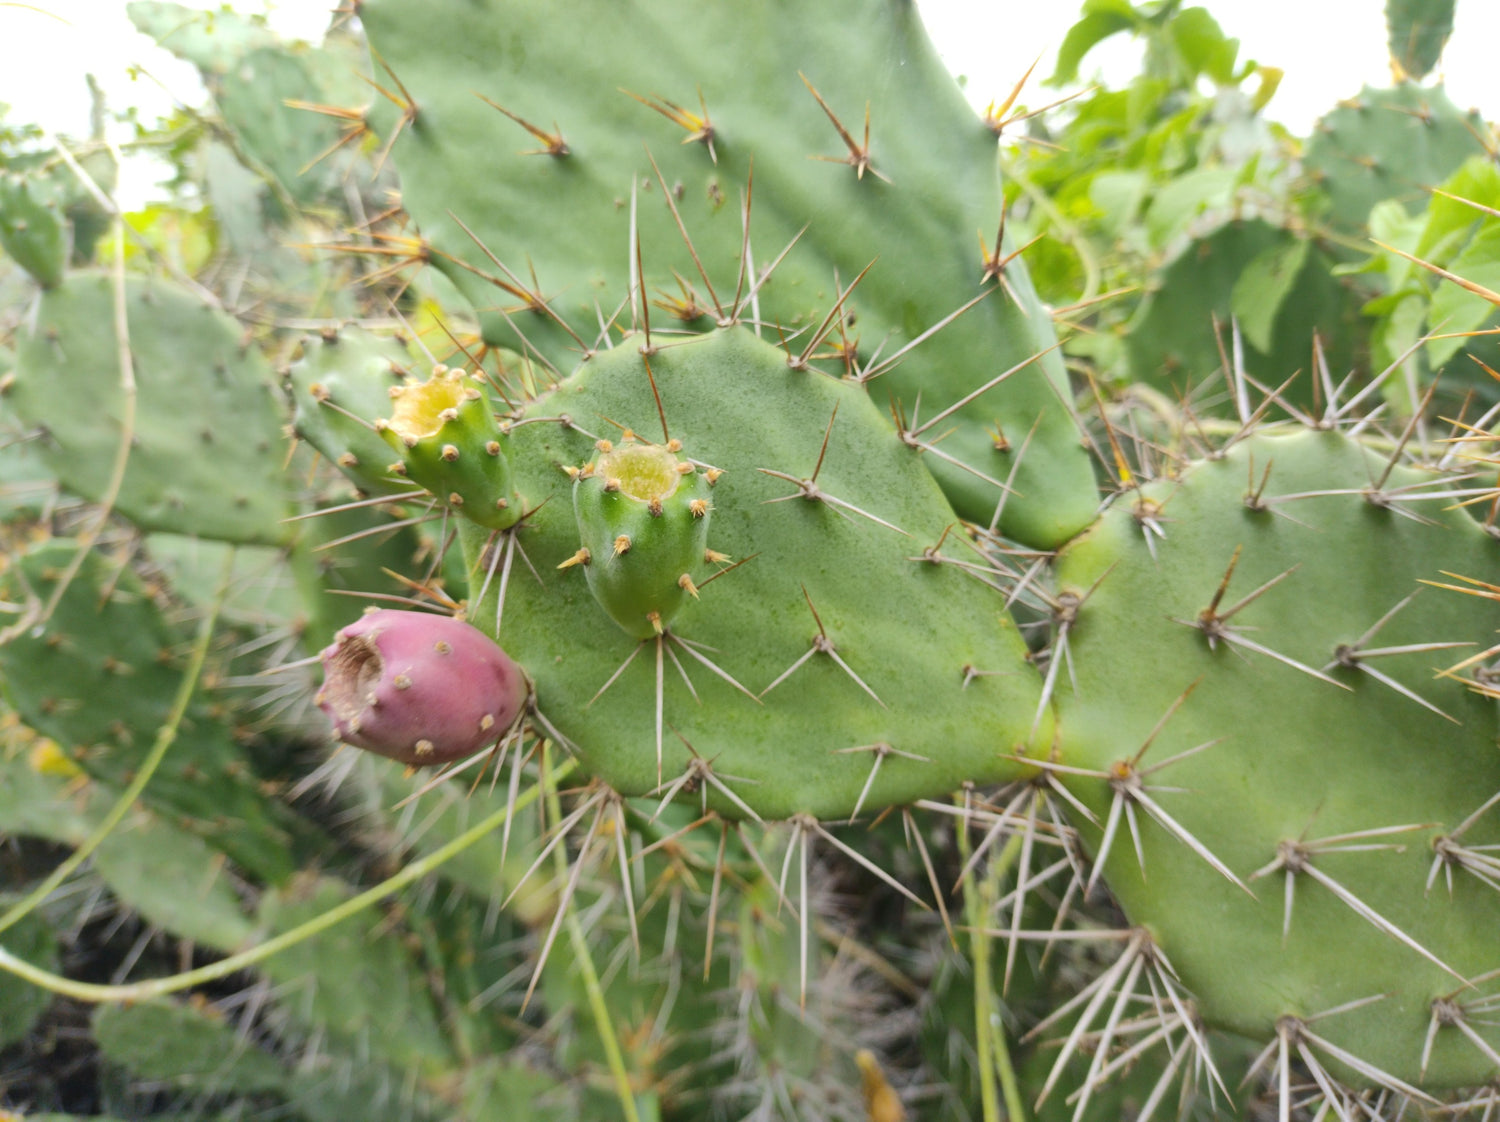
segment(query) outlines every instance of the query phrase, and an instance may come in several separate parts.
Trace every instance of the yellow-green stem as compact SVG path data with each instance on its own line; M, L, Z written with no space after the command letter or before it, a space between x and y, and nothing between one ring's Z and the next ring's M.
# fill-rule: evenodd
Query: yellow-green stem
M1101 268L1088 240L1079 230L1057 207L1052 199L1039 187L1022 173L1017 166L1007 166L1005 173L1008 179L1016 184L1033 204L1046 215L1062 236L1063 240L1073 248L1079 259L1085 274L1085 284L1078 302L1086 302L1098 295L1101 285Z
M999 887L1020 853L1022 837L1015 833L986 867L983 877L965 895L965 917L971 932L976 1041L984 1122L998 1122L1001 1117L995 1080L997 1073L1005 1104L1005 1117L1011 1122L1025 1122L1025 1109L1018 1082L1005 1040L1002 1019L996 1006L990 958L991 939L987 919L997 900ZM960 855L966 862L971 852L966 829L958 831Z
M971 883L971 887L965 892L964 904L966 920L971 933L977 1064L981 1098L982 1122L1000 1122L999 1098L995 1080L995 1069L991 1056L992 1037L989 1028L993 998L990 971L989 937L987 933L986 910L981 899L982 891ZM957 835L960 856L966 864L972 852L966 825L960 825Z
M595 1026L600 1036L618 1097L627 1122L641 1122L629 1076L595 967L583 932L575 911L570 906L565 920L577 967L583 980ZM562 815L556 787L550 780L550 755L545 744L541 756L541 787L545 790L548 813L555 822L562 822ZM553 854L560 878L566 880L568 873L565 845L559 845Z

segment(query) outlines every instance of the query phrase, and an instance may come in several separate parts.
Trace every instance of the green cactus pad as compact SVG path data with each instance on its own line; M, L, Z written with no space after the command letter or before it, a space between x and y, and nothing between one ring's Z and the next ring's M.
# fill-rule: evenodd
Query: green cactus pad
M894 397L912 415L918 395L928 416L978 391L1011 367L1037 359L955 411L942 453L927 458L960 515L989 522L1016 450L1035 426L1002 525L1012 536L1045 546L1063 541L1093 517L1098 492L1066 403L1066 380L1050 322L1019 259L1005 268L1006 293L987 270L1002 213L995 138L965 102L926 38L913 6L874 0L841 0L836 4L712 5L685 14L671 6L600 1L573 7L565 34L544 7L449 0L420 5L367 0L360 16L374 49L400 83L414 115L393 148L406 206L434 247L433 263L450 275L482 315L486 339L524 351L523 337L566 370L580 345L551 319L555 314L587 337L619 301L639 264L659 322L674 317L702 328L734 304L743 245L742 197L753 174L749 284L805 226L805 233L756 295L755 314L792 334L816 329L845 285L875 262L845 305L845 321L818 353L837 351L829 369L890 355L988 289L992 295L910 353L871 391L881 406ZM705 282L663 197L664 188L693 241Z
M59 205L41 198L24 177L11 174L0 175L0 246L45 288L54 288L61 283L69 259L69 230Z
M1261 219L1235 218L1188 241L1160 271L1127 334L1125 344L1133 375L1183 400L1191 395L1195 411L1233 413L1222 381L1205 387L1194 384L1222 366L1221 355L1230 351L1232 322L1240 328L1244 368L1264 385L1277 388L1296 370L1308 371L1316 337L1330 370L1342 373L1357 366L1362 297L1344 280L1330 274L1334 263L1320 246L1287 228ZM1314 397L1314 378L1305 374L1280 392L1285 400L1308 409ZM1221 409L1212 408L1214 401L1227 401Z
M415 1068L439 1066L454 1059L418 962L402 938L388 929L391 920L365 911L322 933L318 939L299 942L266 961L263 968L283 988L286 1011L298 1023L346 1047L352 1046L399 1067ZM272 932L283 932L315 917L347 899L353 892L340 881L306 874L261 898L260 920Z
M537 577L517 562L508 582L499 640L535 680L537 702L546 719L577 745L586 766L625 794L644 794L685 773L692 749L725 779L742 807L714 788L710 800L727 814L843 816L1015 774L1005 757L1026 746L1036 723L1038 743L1048 743L1050 720L1038 712L1040 682L999 592L987 582L980 561L915 451L903 444L861 386L788 367L784 353L741 328L676 342L651 355L649 379L637 336L594 358L531 407L511 430L520 487L532 512L512 533ZM669 433L696 464L723 472L712 489L712 548L721 554L661 639L627 636L594 599L579 566L557 571L580 548L567 471L594 455L596 435L579 430L613 422L641 432L658 423L653 381ZM467 528L472 586L490 589L468 618L483 628L495 624L496 571L510 543Z
M9 973L0 974L0 1007L6 1011L0 1022L0 1048L6 1048L25 1038L53 1001L49 993ZM7 950L45 969L56 971L59 957L56 936L40 915L33 914L26 917L5 933L4 943ZM6 906L12 901L0 896L0 906Z
M231 951L247 942L252 932L235 890L224 873L223 857L194 835L137 806L116 829L103 838L93 856L93 868L121 904L161 927L208 947ZM81 845L96 829L120 793L111 786L86 780L54 744L33 739L29 750L0 758L0 833L10 837L36 837L71 846Z
M354 77L362 71L362 52L346 38L332 37L323 48L299 51L280 46L251 49L221 75L208 77L218 108L239 144L241 157L276 182L301 206L315 205L342 186L348 161L327 159L338 150L359 152L358 145L348 149L348 137L337 118L307 106L339 106L369 93Z
M167 618L129 568L90 552L44 628L29 630L0 647L0 678L7 700L31 728L57 741L81 768L108 784L122 787L149 749L172 704L181 673L178 664L187 636ZM256 874L273 881L286 878L297 865L293 844L306 841L307 832L286 809L266 798L236 743L234 728L207 698L193 702L183 728L143 796L146 803ZM0 597L15 603L48 599L74 555L75 544L62 540L40 544L17 558L0 583Z
M1474 989L1365 917L1308 872L1298 872L1289 934L1283 939L1284 871L1274 867L1279 846L1304 844L1304 860L1466 979L1500 968L1500 892L1455 867L1451 894L1441 873L1428 892L1434 840L1456 829L1500 787L1494 703L1435 673L1491 646L1500 616L1492 602L1419 583L1463 584L1445 573L1500 583L1500 546L1448 497L1419 500L1441 478L1399 466L1386 475L1385 457L1340 434L1306 431L1243 440L1227 455L1120 498L1099 524L1062 552L1057 573L1060 589L1090 593L1079 608L1069 644L1077 689L1060 704L1060 756L1068 765L1113 775L1114 791L1139 780L1148 797L1256 894L1253 900L1138 804L1132 804L1145 857L1142 873L1126 823L1120 823L1103 872L1132 922L1149 929L1212 1025L1266 1041L1283 1015L1306 1018L1376 994L1384 999L1316 1023L1316 1033L1401 1080L1433 1089L1482 1082L1494 1076L1493 1063L1452 1025L1438 1028L1425 1078L1420 1067L1434 999L1452 993L1460 1003L1490 993L1491 982ZM1111 780L1062 777L1106 824L1113 800ZM1365 851L1319 849L1319 840L1404 825L1413 829L1349 840L1348 845L1403 846ZM1500 841L1500 815L1491 813L1463 832L1465 846ZM1137 515L1151 508L1166 536L1151 549ZM1443 642L1475 644L1454 649L1380 653L1388 648ZM1494 1047L1500 1034L1480 1015L1468 1023ZM1220 600L1214 596L1235 556L1239 561ZM1201 750L1151 773L1150 767L1196 747ZM1280 577L1241 610L1230 612L1245 596ZM1370 655L1337 663L1352 644ZM1102 835L1097 824L1084 830L1096 850Z
M103 841L93 858L95 869L118 899L152 923L204 947L230 952L240 949L251 941L255 930L243 910L238 892L225 870L221 852L199 837L139 808ZM105 803L105 797L96 797L96 803Z
M130 457L115 508L142 527L253 544L278 544L290 535L278 521L288 513L278 451L283 443L264 358L246 346L239 325L186 291L162 280L127 279L125 305L137 391ZM126 404L116 340L113 282L106 275L74 274L56 288L43 293L20 338L10 402L19 417L48 431L39 453L67 489L96 501L105 495L121 440Z
M164 1082L173 1086L216 1094L284 1091L289 1078L279 1061L247 1040L224 1016L201 1006L161 1000L137 1004L100 1006L93 1017L94 1035L105 1058L130 1070L137 1077Z
M1441 88L1405 84L1385 90L1368 87L1317 121L1303 157L1304 169L1314 184L1327 195L1331 209L1330 224L1340 233L1364 235L1371 209L1381 200L1396 199L1413 215L1427 203L1429 188L1439 185L1467 159L1484 153L1485 124L1475 111L1462 112Z
M131 0L125 6L128 17L139 31L155 40L157 44L209 73L223 73L253 49L275 45L277 38L264 19L241 16L224 7L208 11L165 0Z
M1419 82L1435 67L1453 30L1455 0L1386 0L1385 10L1390 57L1395 71L1403 77Z
M9 406L5 392L0 389L0 519L9 522L17 516L33 515L52 506L56 502L58 490L55 477L41 462L34 439ZM0 347L0 386L6 385L12 357Z
M343 1055L308 1056L294 1066L259 1046L211 1006L161 1001L98 1008L93 1019L93 1030L104 1058L139 1078L205 1096L273 1096L291 1105L307 1122L341 1122L352 1117L381 1122L426 1122L442 1109L425 1093L403 1102L389 1094L389 1083L401 1075L384 1066L379 1057Z

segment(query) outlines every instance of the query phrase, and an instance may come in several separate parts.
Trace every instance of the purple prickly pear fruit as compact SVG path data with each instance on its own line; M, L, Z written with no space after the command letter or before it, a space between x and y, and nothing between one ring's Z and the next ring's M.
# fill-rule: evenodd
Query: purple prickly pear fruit
M460 619L422 612L374 609L338 632L334 642L320 653L326 679L315 700L332 721L341 741L412 766L438 765L469 756L500 740L522 717L530 685L521 668L493 640Z

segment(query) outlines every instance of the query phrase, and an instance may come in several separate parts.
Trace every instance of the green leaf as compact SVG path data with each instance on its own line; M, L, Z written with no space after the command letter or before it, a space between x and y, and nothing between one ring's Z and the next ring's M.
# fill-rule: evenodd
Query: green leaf
M1374 206L1370 212L1368 225L1371 239L1414 254L1421 231L1421 218L1408 215L1403 205L1395 200L1384 200ZM1414 267L1405 257L1382 250L1379 254L1385 258L1389 286L1393 289L1401 288Z
M1398 303L1372 337L1372 370L1385 370L1419 338L1428 309L1428 302L1423 295L1411 295ZM1405 395L1403 390L1392 399L1387 393L1388 400L1394 400L1399 412L1408 412L1410 407L1402 403ZM1397 371L1387 381L1388 386L1400 386L1402 382Z
M1455 0L1387 0L1386 15L1390 56L1399 73L1412 80L1421 80L1436 66L1453 28Z
M1228 205L1237 174L1229 168L1203 168L1185 174L1159 188L1146 215L1146 223L1152 244L1157 247L1164 247L1185 230L1195 217L1207 210Z
M1442 265L1444 258L1437 253L1454 232L1468 230L1485 217L1485 212L1461 200L1500 209L1500 171L1488 157L1478 156L1470 159L1441 185L1441 190L1456 198L1433 195L1428 206L1426 223L1415 251L1418 256Z
M1218 84L1226 85L1234 81L1234 66L1238 51L1239 41L1226 37L1216 20L1205 8L1193 7L1184 10L1171 20L1169 30L1173 41L1190 76L1195 77L1205 74Z
M1440 281L1433 295L1428 317L1429 329L1444 334L1472 331L1482 326L1495 310L1494 305L1487 300L1449 281ZM1500 290L1500 223L1490 223L1455 260L1451 272L1493 291ZM1432 339L1427 345L1428 358L1435 369L1463 347L1465 340L1461 338Z
M1149 176L1143 171L1104 171L1094 176L1089 186L1089 200L1102 214L1102 224L1112 235L1119 236L1136 217L1145 198L1149 185Z
M1269 352L1272 348L1272 332L1276 316L1292 289L1307 259L1309 242L1301 238L1284 244L1272 246L1252 259L1241 274L1231 293L1230 307L1247 339L1258 351Z
M1138 19L1127 3L1115 4L1089 4L1095 10L1087 14L1069 30L1059 50L1057 66L1048 81L1051 85L1064 85L1078 80L1078 71L1083 58L1099 43L1119 32L1134 29Z

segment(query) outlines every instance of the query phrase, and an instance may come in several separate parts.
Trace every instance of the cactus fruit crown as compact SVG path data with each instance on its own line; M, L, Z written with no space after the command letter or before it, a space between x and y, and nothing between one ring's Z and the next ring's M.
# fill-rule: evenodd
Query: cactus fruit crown
M595 475L605 480L605 489L618 490L630 497L648 504L659 504L673 495L684 473L693 471L691 465L677 459L674 454L681 446L638 443L628 436L619 446L603 441L599 448L601 455L580 474Z
M392 386L389 391L393 406L391 417L376 424L387 426L406 444L415 445L418 441L439 434L447 422L456 419L459 406L469 401L479 400L482 395L478 389L465 384L464 372L440 364L434 367L431 377L426 382Z
M320 694L320 703L325 704L337 726L357 731L357 721L383 671L383 662L377 645L366 635L342 636L325 665L325 683Z

